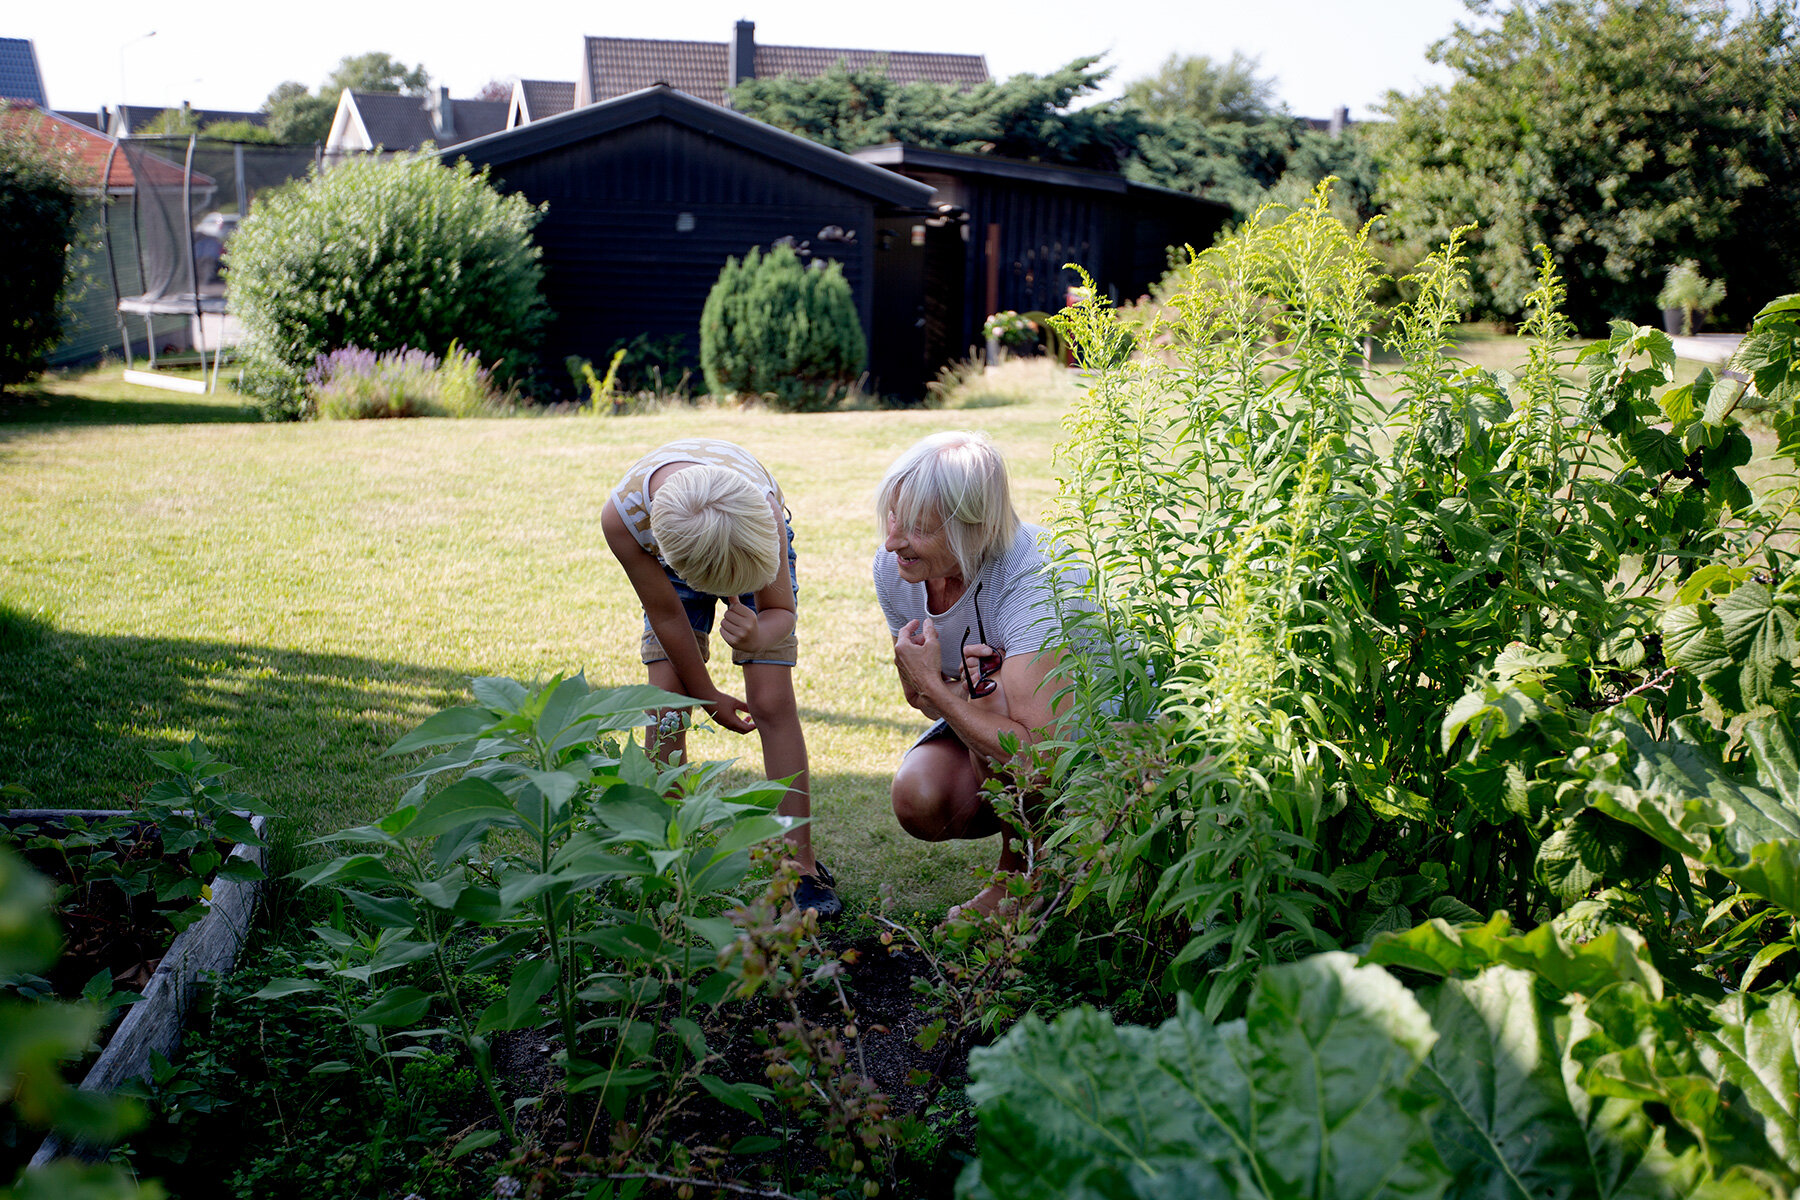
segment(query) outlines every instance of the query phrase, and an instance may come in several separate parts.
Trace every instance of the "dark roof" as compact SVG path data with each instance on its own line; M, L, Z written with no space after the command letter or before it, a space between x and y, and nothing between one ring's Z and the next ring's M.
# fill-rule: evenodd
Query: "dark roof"
M104 131L104 119L102 113L89 111L56 110L56 115L66 121L83 126L91 130Z
M585 60L590 94L597 101L662 83L722 106L728 87L728 43L631 38L587 37ZM759 45L755 49L755 73L759 78L785 74L809 77L825 74L839 61L856 70L882 61L890 78L901 84L925 81L956 85L972 85L989 81L984 55L976 55Z
M520 80L527 116L532 120L538 120L568 111L573 107L576 88L575 81Z
M36 105L47 107L48 103L32 40L19 38L0 38L0 99L24 99Z
M113 131L125 135L138 133L165 111L182 109L182 105L147 106L143 105L119 105L113 118ZM258 127L266 126L269 114L259 111L190 109L202 128L215 123L243 121Z
M890 143L854 151L853 158L897 171L908 169L966 176L983 176L1045 185L1126 195L1162 196L1228 210L1230 205L1174 189L1133 182L1116 173L1092 169L1024 161L983 154L946 151Z
M467 157L474 164L504 165L651 120L666 120L820 177L885 203L905 207L923 206L931 201L932 188L920 183L667 86L660 85L592 104L440 151L445 158Z
M381 92L351 91L351 99L372 144L388 150L414 150L427 141L438 141L427 97ZM502 130L505 126L509 100L450 99L453 135L441 141L441 145L453 145Z
M434 138L434 129L423 98L396 93L351 91L351 100L372 145L392 150L412 149Z

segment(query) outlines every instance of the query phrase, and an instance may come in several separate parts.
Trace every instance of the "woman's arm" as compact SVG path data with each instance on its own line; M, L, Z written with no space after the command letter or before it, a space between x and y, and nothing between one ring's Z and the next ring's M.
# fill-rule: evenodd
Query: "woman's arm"
M1059 715L1051 703L1052 691L1041 686L1061 657L1061 649L1048 647L1036 653L1007 656L998 671L999 685L990 696L970 699L962 681L945 681L941 675L939 640L935 626L929 619L904 626L896 646L896 661L904 686L939 711L966 746L986 760L1003 763L1008 757L1000 743L1008 733L1023 747L1043 738ZM965 650L972 657L993 653L989 647L970 644Z

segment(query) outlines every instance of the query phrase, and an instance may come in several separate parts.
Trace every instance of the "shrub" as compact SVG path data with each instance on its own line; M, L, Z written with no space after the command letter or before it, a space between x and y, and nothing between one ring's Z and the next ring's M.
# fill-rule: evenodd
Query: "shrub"
M306 373L321 355L352 345L377 354L409 348L442 357L456 340L481 357L501 383L517 380L531 365L535 337L550 316L540 294L540 252L529 236L538 214L522 197L501 195L465 162L445 167L429 157L402 155L390 161L350 162L259 200L232 242L231 295L246 329L244 386L270 419L295 419L306 410Z
M312 415L329 419L357 419L403 417L483 415L494 407L493 391L486 372L474 354L461 349L454 342L443 360L413 348L380 354L352 346L319 356L306 377L308 403Z
M29 116L25 123L0 122L0 231L7 250L0 258L0 294L5 296L5 318L0 323L0 390L35 376L43 367L46 354L62 339L63 326L59 307L67 277L68 250L75 235L80 198L65 154L44 147L33 137Z
M755 247L741 260L729 258L704 306L701 329L701 360L709 391L762 397L783 411L822 411L836 406L863 368L866 350L851 291L837 263L803 265L791 247L778 245L765 254Z
M1692 259L1684 259L1668 270L1664 285L1657 297L1658 306L1664 309L1679 309L1682 313L1682 334L1686 336L1693 334L1697 316L1703 316L1722 301L1727 293L1723 280L1712 280L1701 274L1697 262Z

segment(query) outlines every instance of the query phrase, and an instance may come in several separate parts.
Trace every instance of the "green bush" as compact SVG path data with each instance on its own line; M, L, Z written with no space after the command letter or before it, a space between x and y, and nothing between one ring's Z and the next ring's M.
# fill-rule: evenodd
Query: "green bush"
M67 156L41 146L27 124L0 126L0 233L7 250L0 258L0 295L5 296L4 319L0 321L0 390L31 378L43 369L45 355L61 341L63 329L59 304L67 277L68 250L75 234L80 196L70 172Z
M701 361L709 390L716 395L759 396L783 411L821 411L834 407L848 390L865 363L865 342L850 289L837 263L803 265L791 247L778 245L765 254L755 247L741 260L729 258L704 306L701 328Z
M292 419L306 411L305 373L321 355L350 345L378 353L409 348L443 357L455 340L487 364L499 383L515 381L532 365L535 340L550 314L540 295L540 252L529 235L539 213L518 195L503 196L465 162L446 167L430 157L405 155L386 161L349 162L258 201L231 244L231 295L246 329L244 386L270 419Z

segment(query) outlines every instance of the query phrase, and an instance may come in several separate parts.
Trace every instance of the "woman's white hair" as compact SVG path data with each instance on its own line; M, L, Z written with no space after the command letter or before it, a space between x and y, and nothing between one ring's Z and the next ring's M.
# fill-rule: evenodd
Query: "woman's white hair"
M900 527L929 533L942 526L965 582L972 583L985 563L1003 551L1016 536L1021 523L1012 503L1006 468L999 450L985 434L972 431L946 431L922 439L891 465L880 484L876 498L878 518L884 520L890 513Z
M781 560L781 547L774 512L767 494L734 470L723 466L697 465L673 473L659 487L650 507L651 532L666 564L698 592L727 597L758 591L775 580Z

